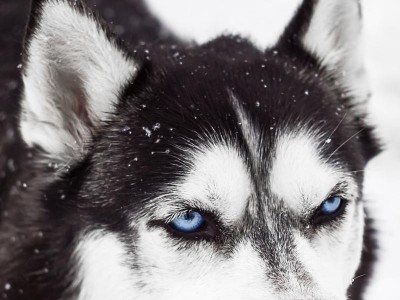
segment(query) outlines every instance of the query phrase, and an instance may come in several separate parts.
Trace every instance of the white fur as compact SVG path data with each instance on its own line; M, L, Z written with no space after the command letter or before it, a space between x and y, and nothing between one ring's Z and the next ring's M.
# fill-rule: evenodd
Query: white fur
M297 212L304 212L304 209L314 208L320 205L329 195L335 185L341 182L346 182L348 186L347 189L350 199L354 200L358 196L356 183L342 171L325 162L320 154L320 148L318 148L318 141L316 137L308 133L287 133L279 136L277 142L274 158L272 162L271 176L269 184L272 192L280 199L284 201L288 207Z
M254 0L250 2L245 0L220 0L216 1L212 0L145 0L152 12L170 29L184 39L193 40L199 43L204 43L224 33L235 34L239 34L245 37L250 37L253 42L261 48L265 48L273 45L282 33L286 25L289 21L301 0L282 0L276 1Z
M228 258L216 251L211 243L198 243L189 248L180 248L180 245L170 239L162 229L147 230L143 227L139 230L141 234L138 244L138 256L142 269L141 278L146 283L146 287L143 291L143 296L139 299L153 299L178 300L190 298L195 300L200 299L230 299L234 300L245 299L260 300L266 297L273 299L272 285L267 280L265 272L265 265L257 253L247 241L238 245L235 252Z
M23 78L24 84L24 98L22 102L22 111L21 130L23 138L28 145L40 145L53 159L68 161L73 160L81 155L85 145L91 137L92 126L97 126L102 120L106 120L113 110L122 88L132 77L136 71L136 65L115 45L114 41L109 40L92 16L84 15L64 1L52 0L44 3L38 27L29 44L27 52L28 57ZM88 116L79 115L83 107L87 110Z
M96 231L82 237L81 241L76 249L76 257L79 268L78 277L74 284L80 288L79 300L97 300L120 299L137 299L137 292L135 289L135 283L137 283L137 278L133 275L129 265L130 261L130 257L127 252L123 243L119 241L117 236L113 234Z
M199 299L249 299L260 300L273 295L271 286L266 279L264 263L248 242L238 246L232 257L228 261L222 254L216 254L210 244L204 243L187 250L180 250L161 229L149 229L143 223L139 228L140 237L135 246L137 249L135 258L129 256L125 245L113 234L99 231L93 232L83 237L76 250L76 258L78 259L79 275L74 285L80 287L79 300L134 299L148 300L153 299L178 300L190 298L194 300ZM138 262L136 270L132 270L130 263Z
M323 65L337 74L337 79L340 84L349 90L351 95L355 96L358 105L357 108L364 112L366 108L364 103L367 99L370 91L368 79L364 69L362 50L361 27L362 27L358 0L319 0L316 5L314 13L309 27L303 39L303 44L309 51L317 56Z
M251 118L240 103L238 97L230 90L228 90L235 112L239 122L237 123L240 125L243 136L245 138L253 157L259 157L259 148L260 130L258 127L258 125L252 122Z

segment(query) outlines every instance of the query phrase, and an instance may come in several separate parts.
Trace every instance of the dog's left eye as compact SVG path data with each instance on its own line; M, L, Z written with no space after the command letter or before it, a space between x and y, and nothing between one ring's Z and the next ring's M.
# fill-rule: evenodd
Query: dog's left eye
M197 231L202 228L202 227L204 223L204 217L199 212L195 211L190 211L174 219L170 224L171 227L176 230L185 233L192 233Z
M343 197L337 196L332 196L325 200L315 212L312 218L311 222L316 225L321 225L333 221L341 216L345 210L345 208L347 201L342 198Z

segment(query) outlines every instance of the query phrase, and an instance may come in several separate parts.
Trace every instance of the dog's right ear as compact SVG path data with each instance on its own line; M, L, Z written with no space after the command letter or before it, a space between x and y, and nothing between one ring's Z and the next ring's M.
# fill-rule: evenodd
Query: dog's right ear
M63 162L74 162L83 156L99 125L111 116L125 86L131 82L137 73L138 63L124 51L95 17L79 1L57 0L33 0L30 19L25 40L23 75L24 91L21 106L21 112L20 127L23 139L30 146L38 146L44 151L46 156L56 161Z
M379 147L374 137L372 130L365 119L370 91L367 75L364 66L362 51L362 14L360 0L303 0L301 5L278 42L277 47L290 54L294 57L303 54L312 59L320 69L321 74L331 81L333 87L340 91L341 99L347 110L352 112L355 122L359 124L360 132L358 136L364 147L364 155L367 161L379 152Z

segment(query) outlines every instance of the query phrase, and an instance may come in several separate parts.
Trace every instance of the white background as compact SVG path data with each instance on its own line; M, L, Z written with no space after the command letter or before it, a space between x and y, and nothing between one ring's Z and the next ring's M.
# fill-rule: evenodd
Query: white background
M378 133L384 142L386 150L369 164L366 174L366 181L365 192L369 207L376 221L376 226L379 231L379 242L380 246L379 259L371 286L366 294L368 300L385 299L400 299L400 194L398 188L400 189L400 0L363 0L364 10L364 32L366 61L374 94L370 104L371 119L378 125Z

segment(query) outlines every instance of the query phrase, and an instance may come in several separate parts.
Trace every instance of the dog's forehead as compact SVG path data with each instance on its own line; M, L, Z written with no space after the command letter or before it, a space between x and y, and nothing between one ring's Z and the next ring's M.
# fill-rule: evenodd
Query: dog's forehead
M138 160L147 162L158 161L152 171L158 170L167 176L174 175L174 184L168 183L167 191L175 202L184 201L191 206L214 210L228 220L237 220L245 211L247 207L254 208L249 201L260 203L282 201L288 207L300 213L305 205L310 209L321 204L344 175L326 157L326 149L330 146L325 143L327 131L333 133L340 120L335 113L335 95L319 83L319 79L309 70L297 71L290 62L282 63L284 58L276 56L267 60L256 51L249 56L239 58L239 54L231 53L225 58L214 58L208 63L202 55L186 56L179 53L177 62L157 73L139 97L133 99L137 108L133 117L138 125L138 133L143 139L143 151L138 148L138 153L144 156ZM227 63L228 57L235 58L234 63ZM323 124L323 129L315 129L317 123ZM171 168L163 170L171 162ZM151 169L143 167L140 172ZM267 199L257 199L262 195ZM331 117L331 122L324 123Z

